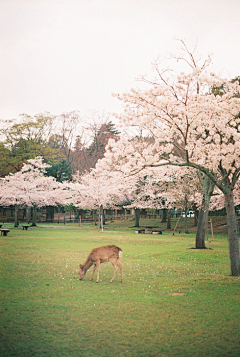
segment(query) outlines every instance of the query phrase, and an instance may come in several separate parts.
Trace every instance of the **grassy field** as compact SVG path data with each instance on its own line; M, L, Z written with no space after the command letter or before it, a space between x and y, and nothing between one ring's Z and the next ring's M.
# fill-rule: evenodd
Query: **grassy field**
M240 277L230 277L230 267L226 231L215 231L214 240L206 243L211 249L198 251L190 248L194 247L194 228L190 229L190 235L163 231L163 235L135 234L132 220L107 224L104 232L98 232L94 225L40 225L27 231L9 225L10 231L7 237L0 236L1 267L0 356L21 356L25 357L38 356L71 356L90 357L135 356L144 357L151 356L172 357L179 356L210 357L240 356ZM79 264L84 262L91 249L106 244L116 244L122 248L124 255L122 261L124 270L123 283L119 283L120 271L111 285L109 281L113 273L113 268L110 263L101 265L99 284L90 281L90 271L83 281L79 281L77 272ZM155 221L141 221L142 225L160 225Z

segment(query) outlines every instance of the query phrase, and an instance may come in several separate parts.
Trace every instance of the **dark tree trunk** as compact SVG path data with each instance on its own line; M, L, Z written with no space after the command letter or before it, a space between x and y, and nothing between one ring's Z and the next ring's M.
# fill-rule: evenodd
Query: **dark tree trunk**
M198 221L198 216L199 212L195 204L193 204L192 208L193 206L194 216L194 226L197 227Z
M160 222L165 223L167 220L167 209L164 208L163 210L162 221Z
M140 218L140 209L136 208L134 209L135 223L135 227L139 227L140 225L139 226Z
M19 209L18 205L15 205L15 222L14 227L18 227L19 224L18 219L18 209Z
M27 205L26 210L26 218L28 225L31 221L31 207L30 209Z
M96 210L93 210L94 224L97 225L97 214Z
M46 221L49 222L53 223L54 221L54 206L47 206L46 209Z
M37 225L36 222L37 221L36 218L36 212L37 208L35 204L33 207L32 222L32 226L36 226Z
M187 219L188 209L187 198L185 198L185 204L184 211L185 215L184 220L184 231L186 234L190 234L189 233L187 225Z
M102 217L102 224L105 225L105 213L103 208L101 205L100 210L100 217Z
M167 212L167 229L171 229L171 210L170 208Z
M198 223L199 210L195 209L194 212L194 226L197 227Z
M60 223L60 208L61 207L57 206L58 216L58 223Z
M198 219L198 223L196 235L196 243L195 248L198 249L204 249L206 248L205 243L205 239L207 226L208 216L208 211L205 211L202 209L199 210Z
M190 234L189 233L187 225L187 217L188 219L187 215L187 211L185 212L184 223L184 231L186 234Z
M198 175L200 182L202 186L203 197L202 200L201 208L199 211L198 218L198 222L196 234L196 243L195 248L198 249L204 249L206 248L205 243L205 239L208 225L208 221L209 203L215 186L213 182L205 175L201 173L198 173Z
M233 197L233 193L230 189L224 194L225 198L225 203L227 215L228 240L229 244L230 259L231 269L231 275L234 276L239 276L240 274L240 269L239 248L239 230L237 218L235 212L234 202Z

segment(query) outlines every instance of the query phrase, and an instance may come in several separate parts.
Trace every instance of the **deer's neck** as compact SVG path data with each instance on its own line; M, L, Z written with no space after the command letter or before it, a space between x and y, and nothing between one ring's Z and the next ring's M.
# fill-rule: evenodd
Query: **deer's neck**
M93 265L93 261L91 259L87 259L86 261L82 266L85 273L86 273L89 268Z

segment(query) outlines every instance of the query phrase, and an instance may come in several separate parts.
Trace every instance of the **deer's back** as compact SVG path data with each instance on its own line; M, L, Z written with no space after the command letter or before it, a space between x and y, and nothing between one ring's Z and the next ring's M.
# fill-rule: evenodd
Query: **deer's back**
M96 248L95 248L90 252L89 257L92 261L100 260L102 262L109 260L109 258L120 258L122 255L122 249L119 247L115 245L105 245L107 246L103 246Z

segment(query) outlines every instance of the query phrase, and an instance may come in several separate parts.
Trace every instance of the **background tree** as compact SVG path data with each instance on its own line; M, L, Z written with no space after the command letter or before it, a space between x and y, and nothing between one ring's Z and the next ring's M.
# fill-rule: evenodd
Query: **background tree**
M64 113L59 116L54 116L48 113L39 114L32 117L26 114L20 116L19 120L5 121L0 121L0 139L1 137L0 147L1 158L0 165L0 173L1 177L21 170L23 163L38 156L42 156L46 162L53 166L59 167L68 166L67 170L71 169L71 175L77 171L83 173L89 170L95 166L98 159L103 157L106 144L110 138L117 138L118 132L113 123L105 116L98 116L98 122L90 122L86 124L78 111Z
M46 175L55 178L57 182L71 181L72 179L72 171L68 161L63 159L58 161L50 166L46 168ZM54 214L56 205L52 205L48 205L46 208L46 221L49 222L54 222ZM59 211L59 207L57 207L58 209Z
M125 188L123 183L119 174L106 175L97 171L96 169L92 169L91 172L81 176L79 174L75 176L75 184L69 184L70 190L72 196L68 203L72 203L75 206L81 209L90 209L98 211L98 215L104 219L104 214L103 209L109 208L120 205L125 199Z
M17 215L18 209L24 207L33 208L33 218L32 225L36 225L36 207L50 206L62 204L67 204L68 192L63 184L59 183L52 177L45 176L45 171L48 165L44 163L41 157L37 157L36 159L29 159L27 164L24 163L22 169L14 174L11 174L1 179L1 185L0 206L15 206L15 226L18 226L18 219Z
M90 169L95 167L97 161L103 157L105 152L105 148L110 138L114 138L117 139L119 134L114 124L110 121L105 121L107 122L88 124L85 128L85 133L87 133L88 141L83 142L84 138L86 141L86 136L81 135L77 137L75 144L73 155L74 160L72 164L74 173L77 171L81 174L85 173L90 171Z
M5 146L3 142L0 142L0 177L4 177L9 174L13 167L12 164L12 154L10 150Z
M49 160L52 161L58 157L59 151L54 149L50 146L47 143L53 132L53 125L54 117L48 113L40 114L32 117L23 113L20 117L20 122L13 121L2 130L3 137L2 146L2 152L4 155L1 160L9 163L5 165L3 174L13 173L21 170L23 163L40 155Z
M63 113L57 117L57 121L55 123L55 135L52 141L56 140L55 141L55 145L61 150L62 156L61 158L66 160L73 173L74 172L73 163L75 159L73 152L73 150L76 140L77 135L82 131L82 125L83 125L81 116L79 111L73 111L71 112Z

